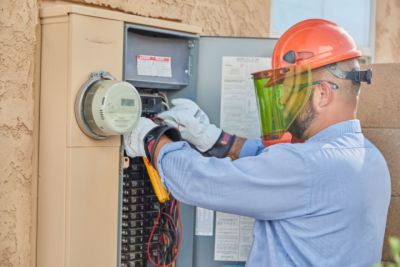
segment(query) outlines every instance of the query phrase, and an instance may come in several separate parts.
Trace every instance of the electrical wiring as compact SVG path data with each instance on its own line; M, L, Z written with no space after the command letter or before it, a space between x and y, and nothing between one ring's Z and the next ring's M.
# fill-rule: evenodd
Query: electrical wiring
M166 110L169 110L169 100L166 94L162 92L158 92L158 93L161 97L163 100L163 104L166 108Z
M165 102L163 101L162 103L163 105L166 109L167 111L169 109L169 105Z
M180 211L179 202L171 196L168 202L160 203L160 205L157 216L151 229L148 241L147 242L147 257L150 263L156 267L175 267L175 263L179 253L182 240L182 224L180 216ZM167 111L169 108L169 101L167 96L165 93L159 92L159 94L162 98L162 103ZM156 117L151 118L155 123L160 124L162 123L162 119Z
M171 200L165 203L160 208L156 219L150 233L149 239L147 243L147 256L150 263L157 267L174 267L180 248L182 240L182 225L180 215L179 201L171 197ZM156 251L156 258L154 258L153 251ZM158 240L153 239L157 233Z

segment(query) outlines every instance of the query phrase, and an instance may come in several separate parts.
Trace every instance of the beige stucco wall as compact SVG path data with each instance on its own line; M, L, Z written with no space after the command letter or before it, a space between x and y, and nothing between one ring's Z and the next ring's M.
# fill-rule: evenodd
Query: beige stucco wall
M205 35L230 36L267 36L269 25L268 15L269 13L269 4L270 0L251 0L245 1L237 0L235 1L227 0L150 0L146 1L142 0L70 0L69 2L98 6L144 16L167 19L195 25L201 26ZM43 1L46 3L55 1Z
M377 0L376 11L376 26L375 59L376 63L383 63L400 62L400 0Z
M35 189L36 183L35 172L36 164L34 154L35 139L34 130L34 94L35 48L38 40L37 33L38 19L37 4L36 0L0 0L0 7L0 149L0 266L29 266L34 252L31 248L35 241L35 232L32 226L35 219Z
M0 266L30 266L35 260L36 182L37 156L37 122L34 115L38 108L37 95L37 76L39 72L36 49L40 48L39 43L38 5L43 4L54 4L54 1L20 0L0 0L0 161ZM249 0L245 1L221 0L72 0L68 1L123 11L139 15L168 19L201 26L205 35L258 37L267 35L269 26L269 0ZM400 5L398 0L377 0L376 62L400 62Z

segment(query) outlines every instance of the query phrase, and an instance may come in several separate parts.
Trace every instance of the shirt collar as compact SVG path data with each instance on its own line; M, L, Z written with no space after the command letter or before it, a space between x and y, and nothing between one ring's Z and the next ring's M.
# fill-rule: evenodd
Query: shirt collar
M340 136L347 133L360 133L362 132L361 127L359 120L355 119L353 120L349 120L337 123L326 128L322 130L313 136L306 140L306 142L321 141L319 140L329 139L333 137Z

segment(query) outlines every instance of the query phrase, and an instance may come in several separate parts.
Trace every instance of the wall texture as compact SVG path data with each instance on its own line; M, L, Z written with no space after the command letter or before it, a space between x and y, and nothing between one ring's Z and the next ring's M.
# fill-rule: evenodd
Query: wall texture
M36 0L0 0L0 149L0 266L30 266L35 252L31 245L35 243L35 233L34 228L36 195L35 191L36 181L35 172L36 166L34 154L35 138L34 131L34 83L35 49L37 42L38 10Z
M376 63L381 63L400 62L400 1L396 0L377 0L376 9L376 26L375 59Z
M186 23L201 26L205 35L228 36L267 36L269 25L269 4L270 0L258 0L242 1L220 0L149 0L145 1L141 0L68 0L71 2L98 6L144 16L158 18L162 18Z
M398 74L400 71L400 64L374 64L372 67L374 71L374 77L372 86L363 85L360 98L359 114L364 133L380 150L387 161L391 175L392 185L392 196L387 223L383 257L384 261L390 259L390 250L388 246L387 237L393 235L400 237L400 168L399 164L400 158L400 119L398 115L400 112L400 104L399 106L400 92L397 87L400 82L400 77ZM377 198L380 196L372 196Z

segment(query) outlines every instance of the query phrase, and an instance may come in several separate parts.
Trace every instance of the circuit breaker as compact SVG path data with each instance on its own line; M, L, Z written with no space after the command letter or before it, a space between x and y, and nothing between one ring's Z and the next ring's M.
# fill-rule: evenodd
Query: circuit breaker
M130 158L124 154L124 161L122 181L121 208L122 211L120 221L121 226L120 247L120 267L127 267L146 266L148 261L148 252L154 259L158 256L155 248L159 239L159 233L158 228L153 234L151 240L150 239L152 228L157 222L157 217L163 204L159 202L155 194L142 158ZM155 116L164 110L162 103L162 98L156 93L143 93L141 97L144 108L142 112L143 116L150 118ZM148 243L153 241L154 245Z
M121 253L121 267L127 267L146 266L147 258L147 244L161 204L158 202L151 185L142 160L139 158L135 158L128 161L128 166L124 169L123 176L122 206L121 223ZM158 241L159 234L155 233L153 237L153 241ZM151 251L153 257L158 257L153 253L158 253Z
M159 229L155 230L151 237L151 232L154 226L157 222L157 218L162 206L167 204L160 203L157 198L151 185L149 176L147 172L142 158L128 158L125 154L122 180L121 211L120 225L121 224L120 250L121 267L146 266L148 261L148 253L154 258L158 257L156 248L159 240ZM154 107L149 107L144 114L149 117L153 116L162 111L161 106L154 101ZM143 102L151 98L148 95L142 98ZM154 96L153 101L159 97Z

